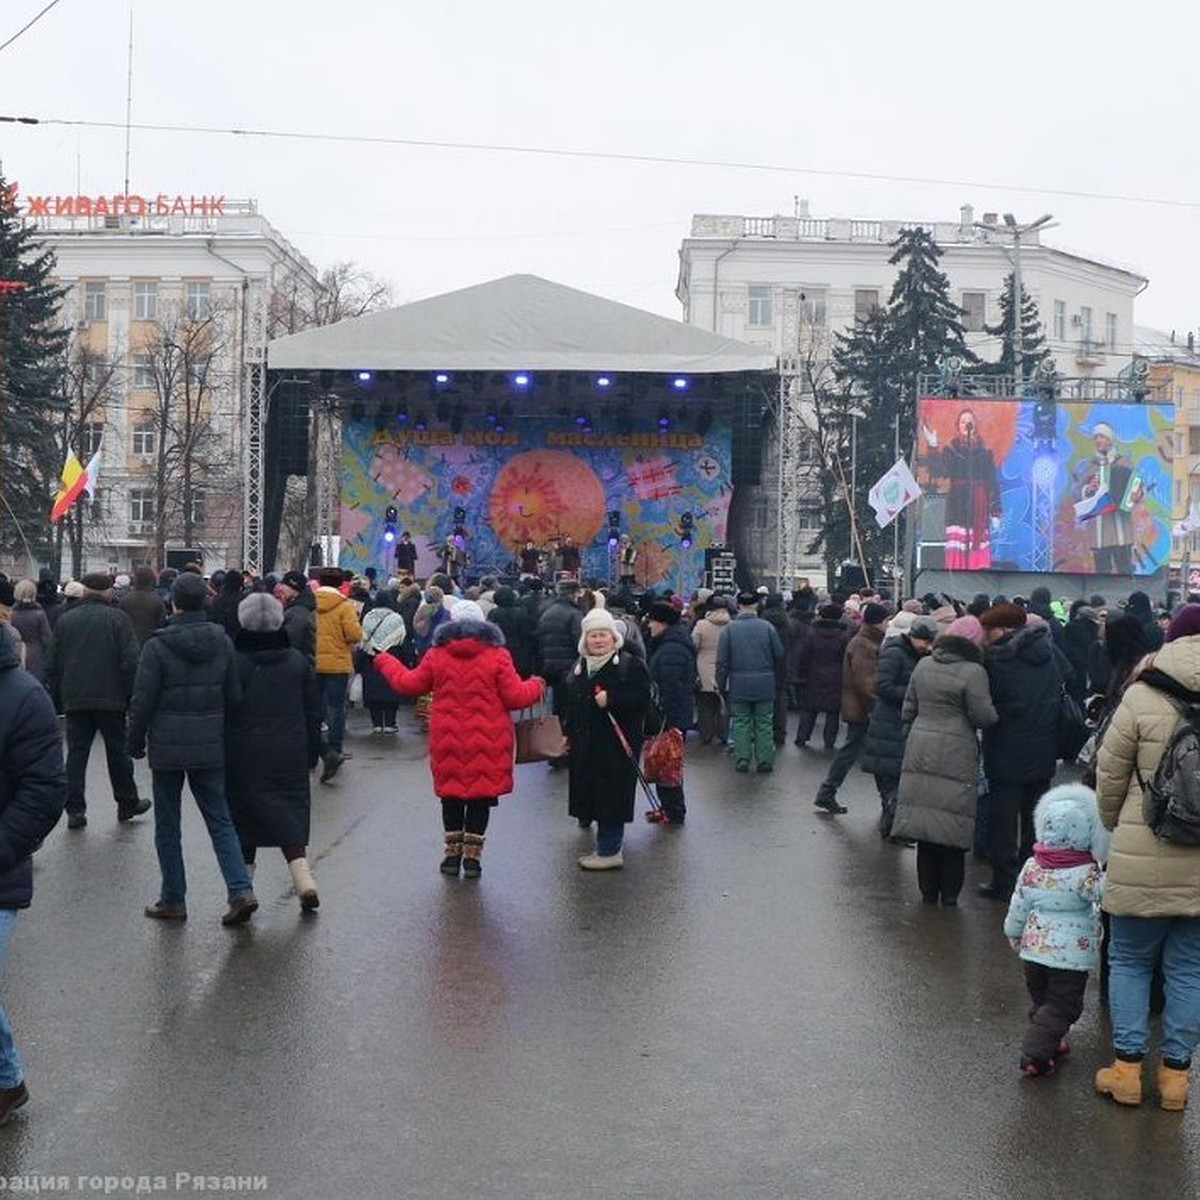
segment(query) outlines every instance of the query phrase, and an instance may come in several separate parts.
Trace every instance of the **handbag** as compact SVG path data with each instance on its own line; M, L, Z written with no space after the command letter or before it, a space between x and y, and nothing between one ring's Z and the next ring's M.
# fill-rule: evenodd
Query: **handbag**
M675 788L682 786L684 747L682 731L673 727L666 727L646 740L643 747L642 772L648 782Z
M1068 762L1074 761L1088 738L1089 732L1081 706L1063 685L1060 691L1057 728L1058 758Z
M363 677L361 673L355 673L351 679L348 688L348 702L352 705L363 704Z
M568 744L559 718L551 714L519 720L515 724L515 762L519 764L548 761L564 757L568 751Z

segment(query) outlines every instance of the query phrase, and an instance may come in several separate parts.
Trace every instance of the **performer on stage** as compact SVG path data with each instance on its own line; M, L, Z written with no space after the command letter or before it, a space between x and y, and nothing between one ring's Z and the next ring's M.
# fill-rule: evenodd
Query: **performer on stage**
M465 549L465 536L460 534L453 534L447 538L442 550L441 555L444 573L458 586L464 573L468 562L468 556Z
M410 532L406 530L401 535L395 547L395 561L398 574L411 576L415 575L417 560L417 548L412 541Z
M560 568L563 572L578 575L581 568L581 557L579 549L568 534L563 540L559 552Z
M543 556L532 539L527 539L524 546L518 553L519 572L521 576L530 578L539 577L542 564Z
M629 534L620 535L618 553L618 578L622 587L632 589L635 583L635 565L639 554Z

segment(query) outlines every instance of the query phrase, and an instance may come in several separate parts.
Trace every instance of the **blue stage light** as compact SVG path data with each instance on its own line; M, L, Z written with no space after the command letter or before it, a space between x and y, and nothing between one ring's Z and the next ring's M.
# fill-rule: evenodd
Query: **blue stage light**
M667 409L664 408L660 410L657 420L658 427L665 430L670 424L670 415Z
M518 388L527 388L532 380L529 374L522 372L513 376L513 385Z
M689 385L687 378L683 377L675 377L673 381L673 386L676 391L686 391Z
M596 386L601 389L610 387L612 381L610 377L602 375L596 379Z
M371 382L373 377L372 372L363 370L356 373L357 382L361 384L366 384Z
M438 385L444 386L450 382L451 376L445 372L437 372L434 377L435 383Z

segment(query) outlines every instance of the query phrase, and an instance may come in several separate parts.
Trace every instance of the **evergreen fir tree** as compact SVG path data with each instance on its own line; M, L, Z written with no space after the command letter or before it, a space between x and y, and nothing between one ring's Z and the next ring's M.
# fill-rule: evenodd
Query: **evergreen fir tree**
M55 264L53 253L42 248L16 210L14 195L0 172L0 279L21 285L0 295L0 445L3 451L0 472L0 548L10 553L27 548L41 564L50 559L51 545L49 513L62 463L59 434L61 424L64 358L68 334L59 324L58 313L65 291L50 281Z
M938 374L940 358L957 356L966 367L976 364L979 360L966 344L963 322L965 311L951 300L948 277L937 266L943 253L929 231L920 227L902 229L891 245L894 251L888 262L900 268L888 302L887 315L891 328L891 347L896 375L901 387L899 403L901 448L911 447L915 431L915 404L920 376Z
M1000 300L1000 321L996 326L985 325L985 333L1000 340L1000 356L997 362L983 364L978 368L981 373L998 376L1018 376L1013 349L1014 307L1013 301L1014 275L1010 272L1005 280ZM1022 286L1021 323L1021 343L1023 362L1022 378L1028 379L1034 376L1039 364L1051 358L1051 352L1046 343L1037 303Z
M847 557L859 561L861 556L852 536L844 494L852 489L855 520L862 549L861 561L874 579L885 556L891 556L891 532L880 531L866 497L870 488L895 462L895 421L903 400L903 379L898 370L893 322L889 311L876 308L847 335L837 334L832 353L833 371L838 387L826 401L828 463L823 473L823 489L827 515L826 560L831 569ZM856 441L854 487L851 478L851 441ZM857 416L857 439L852 433Z

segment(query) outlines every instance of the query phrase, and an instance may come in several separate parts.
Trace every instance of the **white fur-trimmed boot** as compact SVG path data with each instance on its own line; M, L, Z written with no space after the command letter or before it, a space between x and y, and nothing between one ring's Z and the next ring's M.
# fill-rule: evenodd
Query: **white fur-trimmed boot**
M293 884L294 890L299 899L302 911L309 912L319 907L320 900L308 861L304 856L289 861L288 865Z

